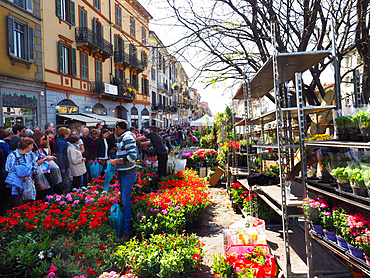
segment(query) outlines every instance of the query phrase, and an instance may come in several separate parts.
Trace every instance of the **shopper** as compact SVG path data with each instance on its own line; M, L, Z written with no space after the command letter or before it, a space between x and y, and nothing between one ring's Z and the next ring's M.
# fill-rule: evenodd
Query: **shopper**
M12 128L14 136L12 138L9 143L10 147L12 151L17 149L18 148L18 144L21 140L21 136L22 138L25 134L25 126L20 124L17 124Z
M127 129L127 123L123 121L118 121L115 126L115 133L118 138L117 141L117 148L116 159L109 160L112 166L116 166L117 172L118 170L123 210L123 218L124 226L122 238L124 241L128 241L132 237L131 217L132 213L131 200L131 194L133 185L136 179L135 169L137 156L136 151L136 144L133 138Z
M23 204L22 197L23 187L22 183L25 178L32 178L32 173L35 173L37 169L37 165L34 154L31 152L34 143L33 139L29 138L22 138L19 143L17 149L13 151L9 154L7 159L5 168L8 173L7 177L5 181L7 187L9 191L7 198L5 202L5 210L10 209L14 207L19 206Z
M104 160L108 160L109 156L108 155L108 143L107 138L109 137L110 133L107 129L102 129L100 133L98 145L97 149L97 153L98 159Z
M86 159L82 156L82 154L78 147L79 142L80 138L76 135L72 135L69 139L70 144L68 147L67 151L67 155L70 167L71 173L72 177L73 175L72 187L77 189L80 187L81 181L81 176L83 176L87 171L85 164Z
M77 144L78 148L82 154L85 152L84 144L82 140L83 139L79 139L78 146ZM78 131L76 129L72 129L71 134L71 136L77 136L78 138Z
M54 141L54 137L55 137L53 132L49 130L47 130L46 132L45 130L46 137L47 135L48 143L49 147L47 152L50 154L53 154Z
M2 151L5 158L6 159L11 150L10 149L10 145L4 140L7 136L7 134L5 130L4 129L0 129L0 148Z
M92 140L91 151L91 159L94 160L98 157L98 153L99 139L99 131L96 129L92 129L90 133L91 135Z
M33 152L35 155L36 161L42 172L50 185L50 189L41 190L37 191L36 200L44 200L47 195L51 195L53 193L54 185L52 179L50 175L50 168L49 161L56 159L56 157L49 154L46 150L50 150L48 139L45 133L40 131L36 131L33 136L34 143Z
M164 145L162 137L157 133L157 127L153 126L150 126L149 129L150 132L147 134L138 138L137 140L140 141L144 139L150 139L150 141L144 142L140 142L140 144L144 144L148 145L151 144L155 150L156 156L157 154L158 164L158 173L159 177L162 177L167 176L167 166L168 154L166 149Z
M7 134L7 135L4 139L4 141L10 145L10 141L14 136L14 135L13 131L11 127L9 127L5 129L5 130Z
M83 155L86 159L87 162L90 162L92 159L92 155L93 151L92 146L92 138L89 133L89 129L87 128L83 128L82 130L82 134L83 134L81 138L83 142L85 151L84 151Z
M65 127L62 127L58 129L57 134L58 137L55 141L54 148L54 152L57 159L56 161L60 169L62 176L62 181L59 185L55 185L55 193L59 194L59 195L64 193L68 191L69 185L68 169L69 165L67 154L67 150L69 145L67 138L69 137L71 130Z

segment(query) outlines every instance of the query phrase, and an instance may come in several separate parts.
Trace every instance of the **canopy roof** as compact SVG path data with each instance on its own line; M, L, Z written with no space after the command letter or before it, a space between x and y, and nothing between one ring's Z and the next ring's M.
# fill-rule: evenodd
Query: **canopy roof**
M209 116L210 115L204 115L203 117L197 120L191 122L190 125L191 126L209 126L213 125L214 118Z

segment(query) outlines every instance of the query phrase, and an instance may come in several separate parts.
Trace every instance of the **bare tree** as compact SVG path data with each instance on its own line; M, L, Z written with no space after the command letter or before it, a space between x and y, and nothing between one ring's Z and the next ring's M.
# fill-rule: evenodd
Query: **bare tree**
M212 75L206 77L208 85L229 79L239 82L243 79L243 74L246 67L248 74L253 74L268 60L272 53L271 40L271 23L277 22L277 32L276 36L279 52L289 52L331 49L331 29L330 20L334 21L334 26L337 37L337 45L339 62L350 51L355 50L354 37L356 30L356 0L327 0L323 1L311 0L288 0L284 1L262 0L217 0L212 2L212 6L205 9L197 9L195 3L190 0L186 2L177 0L167 0L180 24L188 30L185 46L177 51L180 56L183 50L190 47L196 48L199 55L203 55L204 63L198 68L199 72L206 72ZM323 98L325 93L320 81L320 75L333 61L331 57L311 68L312 82L305 86L307 99L310 104L319 105L318 98L314 92L316 85ZM357 0L366 6L369 0Z

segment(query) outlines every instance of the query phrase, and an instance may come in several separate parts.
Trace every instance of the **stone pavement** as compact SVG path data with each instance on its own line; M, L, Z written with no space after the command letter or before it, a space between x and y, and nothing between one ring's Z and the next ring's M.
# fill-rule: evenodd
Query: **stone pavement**
M201 274L200 272L199 278L203 278L214 277L211 267L212 267L212 263L213 255L218 254L223 254L224 251L222 230L226 228L236 221L240 220L243 216L240 214L236 214L232 209L227 190L223 188L211 187L209 189L212 197L213 205L208 207L204 215L201 227L196 229L188 230L189 233L195 233L199 236L202 243L204 243L204 248L205 254Z

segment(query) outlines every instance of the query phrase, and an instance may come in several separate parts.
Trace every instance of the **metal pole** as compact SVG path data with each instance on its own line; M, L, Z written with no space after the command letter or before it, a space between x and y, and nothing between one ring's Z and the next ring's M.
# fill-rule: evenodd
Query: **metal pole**
M354 90L355 103L354 105L355 107L359 107L364 103L365 103L362 98L362 96L360 88L360 77L359 70L357 69L353 71L353 74Z
M305 136L305 126L304 109L303 111L304 103L303 94L302 73L296 73L295 76L296 90L298 111L299 133L299 140L300 146L301 164L302 184L304 191L304 198L308 198L308 191L306 187L306 181L305 183L307 171L306 160L306 154L304 146ZM313 278L314 273L313 272L312 251L311 238L309 234L309 229L307 220L305 215L305 231L306 251L308 271L308 278Z
M283 235L284 243L284 249L286 257L286 269L285 278L291 278L291 268L290 251L289 244L288 225L287 202L285 184L286 179L285 175L284 166L284 159L283 132L283 125L281 112L282 112L281 106L282 102L279 85L280 81L279 82L278 64L277 60L278 54L276 38L276 21L272 25L272 45L274 46L273 57L273 64L274 84L276 107L277 135L278 150L279 160L279 172L280 176L279 178L280 182L282 202L281 206L282 214Z
M336 103L336 105L338 110L342 108L341 98L340 83L341 85L340 74L340 70L338 60L336 44L336 38L335 23L333 18L331 22L332 28L332 51L334 66L335 89Z

